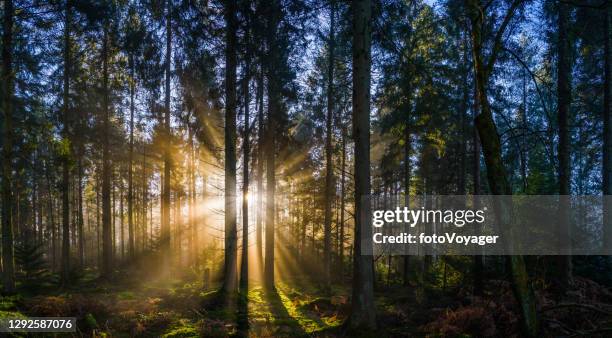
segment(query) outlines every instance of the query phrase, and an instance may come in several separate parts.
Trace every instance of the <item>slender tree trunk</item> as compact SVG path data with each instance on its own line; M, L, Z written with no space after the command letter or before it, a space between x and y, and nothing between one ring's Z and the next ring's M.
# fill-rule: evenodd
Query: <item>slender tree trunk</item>
M101 185L100 178L98 173L96 180L96 248L97 268L102 271L102 264L101 243L101 209L100 205Z
M71 2L67 0L65 7L64 38L64 53L63 96L63 137L66 145L62 159L62 219L62 236L61 285L67 286L70 274L70 242L69 195L70 177L69 173L70 159L70 155L72 146L69 142L70 132L69 101L69 88L70 70L71 66L70 61L70 48Z
M223 286L224 291L230 293L235 291L236 287L237 269L237 265L236 188L236 39L237 21L236 17L237 5L236 0L225 0L225 7L226 37L226 62L225 79L226 93L225 140L225 264Z
M558 174L560 202L559 211L560 218L559 227L559 245L564 248L568 248L570 244L569 206L570 184L570 148L569 119L571 100L571 51L569 34L570 8L570 4L559 3L558 24L558 62L557 69L558 73L557 82L557 97L559 134L558 153L559 170ZM566 290L571 279L572 271L570 255L561 255L557 257L557 279L562 290Z
M466 178L467 156L467 132L466 130L467 116L469 108L469 96L470 88L468 84L469 68L468 59L469 61L468 41L467 33L465 34L462 40L463 56L465 63L462 67L462 99L459 113L460 115L460 142L459 147L460 163L460 167L458 189L458 195L466 195Z
M102 58L103 64L103 137L102 143L103 149L102 180L102 239L103 245L102 252L102 275L108 278L112 271L112 260L113 256L112 249L112 225L111 194L111 174L110 151L110 147L109 143L110 133L109 80L108 59L109 40L108 33L109 25L107 21L104 25Z
M265 152L266 162L266 208L265 221L266 225L265 232L265 253L264 276L264 284L269 288L274 288L274 265L275 215L275 142L276 113L277 102L272 102L272 98L276 95L273 88L277 87L271 83L277 80L270 79L270 84L268 90L269 101L268 124L266 128L266 148Z
M181 201L182 195L181 191L177 189L175 192L175 215L174 219L175 229L174 244L175 248L174 248L176 256L176 266L180 268L182 260L182 248L183 230L181 209Z
M405 204L405 208L410 208L410 197L411 163L410 159L411 147L411 130L410 117L411 107L409 102L406 108L406 117L404 135L404 182ZM403 286L409 286L409 258L410 256L406 253L403 258ZM408 93L412 93L409 90Z
M4 5L3 25L2 48L2 109L4 113L3 138L3 165L2 188L2 266L3 284L4 292L9 293L13 293L15 288L14 271L13 223L12 214L12 154L13 150L12 139L12 133L13 129L12 122L14 83L14 76L12 64L13 48L13 28L14 9L12 0L5 0Z
M332 123L333 119L333 107L334 85L333 81L334 71L334 49L335 39L334 35L335 25L335 1L331 0L330 19L330 28L328 40L328 64L327 103L326 126L326 138L325 142L326 162L325 191L324 235L324 282L327 288L330 288L331 262L331 221L332 216L331 205L334 197L333 156L332 139L333 127Z
M248 291L248 249L249 243L248 239L249 235L248 223L249 225L248 208L249 176L250 137L250 95L249 91L250 73L250 56L249 23L247 18L247 30L245 34L245 43L247 44L245 56L245 64L243 84L244 106L244 124L243 147L243 180L242 203L242 253L240 279L240 289L245 295Z
M475 123L475 119L480 109L478 99L477 87L474 85L474 97L473 108L474 122L472 139L473 145L473 151L472 155L473 165L473 169L472 173L473 181L474 208L476 211L479 207L479 202L478 197L481 192L480 187L481 183L480 168L480 143L477 129ZM474 292L475 295L482 295L484 291L484 257L481 255L474 255L474 278L473 282Z
M146 232L148 204L148 183L147 178L146 155L146 147L144 143L142 146L143 151L142 154L142 222L143 230L142 247L142 251L145 251L146 247L147 236L145 236ZM149 221L151 225L150 236L153 236L153 232L152 228L153 224L153 220L150 216ZM152 240L149 242L152 243Z
M134 112L135 108L134 104L135 86L135 73L134 68L135 68L133 55L130 55L129 58L131 78L129 83L130 95L130 119L129 123L130 127L129 142L128 171L128 246L128 256L130 260L134 260L135 248L134 228L133 213L134 208L133 203L134 198L133 193L133 169L134 135Z
M356 0L352 2L353 20L353 40L352 49L353 61L352 65L353 81L353 135L355 142L355 175L355 218L354 241L354 263L352 301L352 306L349 321L349 326L354 329L360 328L369 329L374 329L376 325L373 289L374 285L374 277L372 252L364 251L361 240L371 238L371 229L369 225L371 218L371 206L368 197L370 193L370 83L371 57L371 0Z
M250 140L251 125L250 118L250 110L251 98L249 90L249 85L251 77L251 54L250 35L249 26L250 28L248 1L244 16L247 16L245 37L244 38L246 45L244 72L243 86L244 104L244 133L242 143L243 158L242 162L242 181L243 179L242 193L242 262L240 266L240 288L245 295L248 291L249 281L249 172Z
M281 13L280 4L278 0L273 0L269 5L269 10L267 31L269 50L266 66L267 70L268 90L268 117L266 131L266 147L265 151L266 163L266 204L265 253L264 276L264 284L269 290L274 288L275 269L274 265L275 261L275 208L276 204L275 199L275 176L276 168L275 163L277 123L278 116L281 108L280 75L277 68L281 51L278 41L278 29Z
M117 210L116 187L117 189L115 177L116 176L114 168L111 167L111 208L112 212L111 233L111 241L112 261L114 261L116 257L116 230Z
M258 80L257 87L258 115L258 124L257 167L257 208L256 231L256 236L257 256L260 270L263 266L263 188L264 160L264 149L265 145L264 134L264 109L263 104L264 88L263 61L261 61L261 69Z
M527 156L526 152L527 144L527 132L528 128L527 123L527 71L523 68L522 75L523 88L522 103L522 108L520 111L520 120L521 126L523 130L521 138L521 146L519 150L520 154L520 168L522 184L522 192L527 194Z
M482 38L483 10L477 0L465 0L471 21L474 71L480 108L480 113L475 120L476 127L478 131L484 154L489 185L493 195L511 195L512 191L507 177L501 154L501 142L492 114L487 95L486 86L489 74L488 69L492 69L494 58L485 66L482 60ZM525 335L531 337L538 336L538 325L535 298L528 274L523 256L508 256L508 263L511 268L513 292L521 309L522 321ZM509 207L502 202L495 206L497 220L501 228L509 223ZM512 238L512 229L508 229L508 232ZM517 9L513 4L512 8Z
M194 265L197 264L198 252L198 233L196 225L197 223L195 219L196 194L195 185L195 152L193 134L193 129L191 125L190 124L189 128L190 156L189 157L190 162L189 165L190 169L189 174L189 194L190 198L189 205L189 218L190 240L190 249L191 255L190 264Z
M161 249L164 259L169 259L168 255L171 255L170 248L170 218L171 168L172 164L171 159L171 145L170 114L170 96L171 68L172 38L171 19L172 5L171 0L166 0L166 48L165 71L165 87L164 116L164 134L165 138L164 153L164 169L162 185L161 214L161 228L160 241Z
M83 175L82 154L82 150L79 153L79 158L77 163L78 179L77 177L78 183L78 241L79 263L79 269L84 269L85 251L84 217L83 202Z
M124 183L122 178L120 174L119 181L120 179L119 194L119 209L120 231L120 251L121 251L120 255L122 262L125 258L125 251L124 228Z
M340 194L340 218L339 251L339 271L340 273L339 280L343 282L344 276L344 255L345 247L344 243L345 235L345 198L346 188L345 184L346 174L346 143L347 133L346 128L344 125L342 128L342 148L341 171ZM302 224L300 225L303 227L306 225Z

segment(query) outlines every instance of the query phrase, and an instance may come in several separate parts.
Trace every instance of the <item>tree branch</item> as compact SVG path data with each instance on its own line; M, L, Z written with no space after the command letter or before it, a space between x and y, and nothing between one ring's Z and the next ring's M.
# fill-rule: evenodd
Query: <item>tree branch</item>
M498 54L501 48L503 36L518 7L524 0L514 0L506 13L504 19L497 32L491 54L487 64L486 65L486 71L485 75L487 79L491 73Z

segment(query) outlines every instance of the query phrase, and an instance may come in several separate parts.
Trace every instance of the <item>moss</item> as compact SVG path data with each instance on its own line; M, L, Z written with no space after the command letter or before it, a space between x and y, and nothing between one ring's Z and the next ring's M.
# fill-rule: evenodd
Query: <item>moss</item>
M167 332L161 335L161 337L166 338L175 338L182 337L180 338L193 337L200 337L197 327L190 322L186 320L180 320L178 324L180 324L173 327Z

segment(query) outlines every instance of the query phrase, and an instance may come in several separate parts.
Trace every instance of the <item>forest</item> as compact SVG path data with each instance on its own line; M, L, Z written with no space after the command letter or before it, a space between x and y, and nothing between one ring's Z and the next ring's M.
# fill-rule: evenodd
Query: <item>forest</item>
M604 337L612 335L612 255L421 255L363 254L374 201L363 196L378 196L376 202L427 195L521 195L612 196L612 0L2 0L0 77L1 191L1 273L0 318L76 317L76 331L53 336L86 337ZM603 247L612 247L612 206L603 206ZM559 222L559 230L567 239L578 232L569 222ZM570 219L573 211L567 208L560 211Z

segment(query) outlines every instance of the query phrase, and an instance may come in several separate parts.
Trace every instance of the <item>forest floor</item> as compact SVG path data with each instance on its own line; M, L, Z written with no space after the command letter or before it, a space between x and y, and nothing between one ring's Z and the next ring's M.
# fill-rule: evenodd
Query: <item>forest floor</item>
M78 317L78 336L111 337L130 337L134 336L153 337L224 337L233 336L242 337L337 336L333 333L345 319L347 300L344 290L335 290L337 295L323 297L316 287L300 287L300 291L286 283L277 283L275 291L268 291L256 283L250 284L247 300L248 311L244 311L244 297L238 297L228 306L219 303L219 296L216 289L203 290L201 282L169 278L163 279L143 280L127 276L119 276L110 282L94 278L93 274L83 278L78 284L60 291L51 288L36 290L36 295L23 293L12 296L2 297L0 303L0 317L36 316L41 317L59 316Z
M375 332L345 332L342 324L348 316L350 287L336 287L326 293L306 276L279 281L273 291L265 289L255 282L251 283L247 297L239 296L229 301L222 298L216 289L204 290L201 282L192 277L143 278L135 273L118 275L111 281L97 279L93 272L89 272L71 287L58 291L56 286L49 285L29 294L24 292L11 296L0 297L0 317L33 316L43 317L58 316L78 317L78 333L65 336L110 337L319 337L358 336L367 337L476 336L520 336L519 323L516 306L508 282L490 279L483 296L475 297L461 288L431 286L426 289L413 286L404 287L397 281L388 285L381 280L377 280L376 304L379 329ZM612 323L612 314L607 310L612 302L610 290L588 280L578 279L569 299L557 301L544 291L537 292L542 311L541 318L545 331L554 335L609 332L607 323ZM569 307L558 305L569 302L575 304Z

